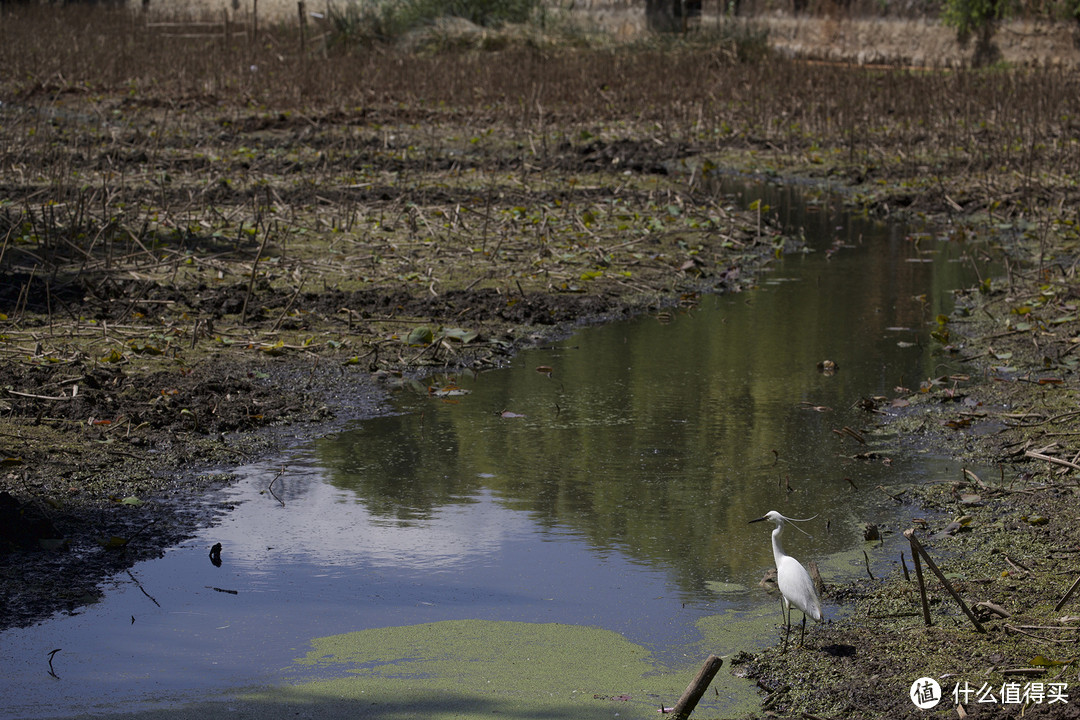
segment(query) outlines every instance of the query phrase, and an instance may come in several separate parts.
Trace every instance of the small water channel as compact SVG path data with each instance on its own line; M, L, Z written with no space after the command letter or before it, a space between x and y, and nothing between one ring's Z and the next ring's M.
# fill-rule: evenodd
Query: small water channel
M695 308L582 330L563 342L522 353L503 371L432 379L450 390L443 398L403 390L392 413L240 471L242 480L227 491L236 508L197 537L113 579L103 601L30 628L0 633L0 717L40 717L155 710L164 718L186 703L234 697L240 688L377 676L404 689L377 698L387 716L439 716L439 701L465 715L508 714L532 700L512 697L499 707L464 679L433 686L426 702L408 694L447 670L435 660L487 668L474 655L482 645L496 664L521 655L520 635L539 628L532 652L565 648L529 675L559 675L555 667L611 641L652 669L594 681L577 670L566 700L544 716L573 709L574 717L654 717L658 703L672 704L707 653L726 655L776 641L780 604L757 584L772 562L768 526L746 524L769 510L817 519L805 525L813 538L786 533L787 552L818 563L828 583L865 573L863 549L880 564L894 561L897 545L870 546L861 537L866 520L901 530L910 511L880 490L959 472L946 463L872 440L867 447L836 430L874 424L856 402L943 372L928 338L928 321L951 306L951 291L976 279L959 245L902 227L846 217L798 196L797 189L764 187L768 202L804 231L812 253L785 255L754 292L702 299ZM754 690L726 675L698 712L726 713L753 703ZM389 628L423 628L426 639L469 629L471 639L425 651L414 638L400 651ZM315 699L339 702L345 689L278 696L295 708ZM222 542L221 567L211 564L206 551ZM641 678L671 675L661 692ZM357 649L367 642L385 649L368 657ZM818 371L824 359L839 364L835 375ZM268 494L265 488L283 464L286 469ZM216 709L238 717L227 701ZM827 617L843 611L826 601ZM343 644L312 642L333 635ZM875 460L853 457L874 450Z

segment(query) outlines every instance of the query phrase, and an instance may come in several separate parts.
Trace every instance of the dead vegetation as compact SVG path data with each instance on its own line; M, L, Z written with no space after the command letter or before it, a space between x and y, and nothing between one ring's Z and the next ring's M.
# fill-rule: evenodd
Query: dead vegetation
M972 563L960 591L1009 609L1016 629L1053 622L1048 606L1071 567L1076 418L1076 280L1080 97L1075 74L1049 69L930 72L816 65L768 56L749 62L703 38L629 47L510 44L497 51L406 54L387 49L305 49L287 27L197 41L147 35L131 16L71 6L6 10L0 29L0 160L0 440L4 483L34 526L4 541L10 546L33 545L58 530L86 551L102 538L140 539L98 553L108 561L83 572L113 568L168 541L168 532L145 533L114 513L126 496L191 490L160 471L234 459L248 451L232 438L282 421L325 420L340 407L327 386L427 366L490 367L532 335L582 320L693 302L696 291L739 289L767 257L786 248L767 215L735 206L722 192L726 171L810 177L867 213L917 213L952 224L955 233L993 226L1008 263L1005 279L989 278L937 330L970 380L930 379L914 400L912 435L955 441L954 451L1025 463L998 488L955 488L928 500L958 511L963 494L982 494L984 502L972 530L949 541ZM838 652L771 657L759 673L776 697L773 707L859 716L846 702L859 697L866 708L907 680L908 661L946 673L949 666L1005 668L1057 647L991 619L992 633L977 644L963 625L915 631L908 620L840 625L812 633L809 643ZM22 622L85 597L94 581L61 588L50 578L29 599L4 606L0 625ZM1031 574L1006 578L981 529L991 526L997 546L1031 540L1030 550L1007 553ZM858 591L869 604L913 601L912 589L895 583ZM878 647L852 661L844 646ZM1051 519L1045 526L1025 522L1033 513ZM906 686L893 707L907 711ZM20 548L3 562L20 565Z

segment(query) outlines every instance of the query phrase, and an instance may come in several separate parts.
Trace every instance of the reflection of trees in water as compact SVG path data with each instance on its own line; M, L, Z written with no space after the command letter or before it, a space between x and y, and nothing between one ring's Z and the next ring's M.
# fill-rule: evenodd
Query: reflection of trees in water
M584 332L559 349L527 357L526 366L550 366L550 375L526 369L487 374L456 405L431 400L422 413L375 420L355 433L319 445L335 484L351 489L373 513L393 518L421 518L447 503L458 503L487 486L501 503L530 513L540 525L573 528L598 548L616 548L634 558L673 568L683 588L702 589L708 580L746 573L763 565L757 551L746 546L745 520L772 509L806 515L837 507L836 497L850 498L850 514L867 500L844 478L853 474L866 493L895 472L879 464L843 465L842 454L854 454L832 430L868 423L859 397L891 393L901 381L914 385L931 353L924 347L899 347L896 340L925 336L925 320L946 309L950 290L960 285L963 265L920 251L901 230L836 217L823 205L786 218L807 228L808 243L834 252L789 255L761 292L718 299L719 309L694 309L666 324L651 319ZM832 517L832 534L814 540L838 548L857 537L859 517ZM842 369L830 378L816 371L825 357L837 361ZM806 404L831 408L829 412L806 410ZM921 250L941 249L927 238ZM524 417L499 417L504 408ZM907 334L888 329L913 328Z
M319 443L319 459L332 471L331 482L353 492L372 514L392 519L413 520L428 518L440 507L458 502L485 486L482 479L459 468L468 464L468 452L461 449L453 413L426 412L367 420L361 429Z

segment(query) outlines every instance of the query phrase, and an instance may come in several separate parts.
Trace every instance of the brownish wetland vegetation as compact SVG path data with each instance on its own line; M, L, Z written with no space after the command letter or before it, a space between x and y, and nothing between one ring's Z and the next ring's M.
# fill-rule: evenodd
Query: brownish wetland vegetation
M0 222L0 628L21 625L94 599L102 576L158 552L207 517L202 495L229 477L211 474L302 436L372 412L400 384L439 371L431 393L456 373L494 368L515 350L580 324L639 313L677 313L704 292L735 292L751 286L770 259L796 245L766 212L739 206L719 189L728 174L802 179L810 190L863 214L919 219L1005 271L958 295L957 311L930 324L939 352L961 360L969 370L866 401L865 432L894 434L914 446L999 468L992 478L970 473L904 493L929 511L916 531L981 622L980 633L934 576L926 575L933 626L924 627L914 571L824 590L850 610L838 621L808 629L805 649L738 656L728 665L763 688L763 714L809 717L899 717L914 713L907 687L919 676L1076 683L1080 596L1060 603L1080 570L1077 472L1080 468L1080 291L1076 276L1080 238L1080 76L1062 67L1014 66L948 70L813 63L786 57L722 30L619 44L583 34L504 33L410 49L336 44L285 25L236 26L211 38L178 38L148 29L138 16L103 8L14 6L0 11ZM1027 716L1073 716L1073 703L1028 703ZM1021 706L968 704L965 711L982 717L1019 714Z

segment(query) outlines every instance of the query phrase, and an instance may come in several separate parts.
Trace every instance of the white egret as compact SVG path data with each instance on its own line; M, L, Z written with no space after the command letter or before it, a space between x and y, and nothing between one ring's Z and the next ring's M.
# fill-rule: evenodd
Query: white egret
M782 596L782 608L785 614L786 630L784 645L782 652L786 652L790 628L791 604L803 613L802 630L799 643L801 647L805 631L807 615L820 623L822 617L820 601L810 575L802 564L794 558L784 553L780 541L780 537L785 522L802 522L813 518L801 520L786 517L775 511L770 511L764 516L751 521L751 523L767 520L773 522L776 526L771 535L774 559L777 571L777 584Z

